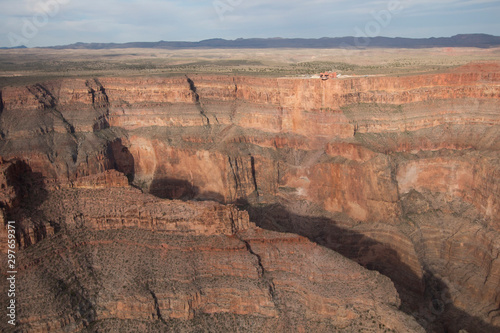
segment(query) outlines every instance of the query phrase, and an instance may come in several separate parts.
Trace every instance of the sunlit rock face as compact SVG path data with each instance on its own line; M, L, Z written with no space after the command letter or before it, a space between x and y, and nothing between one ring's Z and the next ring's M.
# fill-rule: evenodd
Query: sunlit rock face
M399 77L364 77L323 81L318 79L197 76L166 78L117 78L65 79L24 87L6 87L1 92L1 204L3 221L17 220L21 253L20 300L26 309L19 318L26 331L78 331L92 327L155 331L169 327L184 331L238 327L243 331L316 331L368 329L374 331L442 331L494 332L500 328L500 129L500 67L495 64L468 65L448 73Z

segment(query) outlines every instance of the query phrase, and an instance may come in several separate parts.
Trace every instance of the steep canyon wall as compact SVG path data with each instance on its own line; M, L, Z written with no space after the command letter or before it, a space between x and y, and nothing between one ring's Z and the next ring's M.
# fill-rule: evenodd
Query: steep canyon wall
M160 198L190 200L210 200L225 204L235 204L249 212L251 221L265 229L302 235L392 279L402 300L401 310L413 315L429 331L491 329L500 326L500 262L499 258L500 206L500 67L496 63L465 66L448 73L395 77L362 77L323 81L318 79L199 76L164 78L119 78L67 79L43 83L33 86L4 88L0 94L2 101L0 154L5 161L22 161L29 173L43 180L43 191L83 190L105 188L127 188L128 183ZM17 217L25 221L25 244L33 244L47 236L37 236L44 216L24 218L22 204L5 197L3 208L4 218ZM156 231L151 223L130 218L122 225ZM108 229L93 218L86 218L88 228L99 230ZM263 307L262 313L271 316L274 310Z

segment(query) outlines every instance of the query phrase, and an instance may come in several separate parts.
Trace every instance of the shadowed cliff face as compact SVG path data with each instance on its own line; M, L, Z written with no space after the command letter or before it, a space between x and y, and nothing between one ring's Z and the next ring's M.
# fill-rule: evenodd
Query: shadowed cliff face
M134 179L135 171L135 167L134 158L127 147L123 145L122 139L116 139L108 145L106 153L105 158L111 162L112 162L112 169L116 170L124 174L131 183Z
M64 187L94 189L127 187L128 183L160 198L202 201L210 200L225 204L238 203L262 229L297 234L389 277L394 283L402 301L401 309L414 317L430 332L466 330L470 332L494 332L500 325L500 261L499 257L500 169L500 116L498 112L500 93L500 69L495 63L468 66L449 73L401 77L377 77L328 80L286 78L272 79L193 76L163 79L143 78L126 79L62 80L25 88L3 88L2 99L0 154L4 159L24 159L33 171L41 174L48 189ZM149 285L146 293L158 310L162 305L157 291ZM155 310L157 319L164 324L169 317ZM125 219L115 225L142 225ZM20 114L30 120L22 123L16 122ZM90 228L108 228L96 222ZM261 256L271 249L264 246Z
M454 305L454 297L452 289L444 280L441 272L433 273L435 267L422 267L422 271L416 273L413 268L408 265L407 255L402 248L398 249L393 245L376 240L377 233L386 232L381 230L377 231L349 228L334 220L323 217L303 216L290 212L281 205L251 205L247 202L239 202L240 208L248 210L251 221L257 221L257 225L264 229L298 234L306 237L316 243L331 249L361 264L368 269L378 271L393 281L402 301L401 309L407 313L414 315L422 325L432 332L457 332L462 329L472 332L494 332L499 329L485 322L480 318L471 315ZM404 241L394 239L393 242ZM451 278L445 278L448 282Z
M4 163L0 164L2 170L1 185L3 194L0 205L2 209L2 220L6 226L8 221L20 221L16 230L16 239L18 246L27 247L46 238L52 234L57 226L47 223L45 213L40 207L43 203L47 195L47 191L41 174L33 171L29 165L23 161L15 161L10 163ZM2 239L7 239L6 233L3 229L2 235Z

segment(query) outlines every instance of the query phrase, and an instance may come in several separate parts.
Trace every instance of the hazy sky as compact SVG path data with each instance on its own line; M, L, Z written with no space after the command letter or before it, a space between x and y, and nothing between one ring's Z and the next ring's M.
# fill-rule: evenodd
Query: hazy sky
M500 0L363 0L359 1L347 0L275 0L271 1L253 0L102 0L0 0L0 46L13 46L24 44L31 47L68 44L78 42L116 42L174 40L196 41L213 38L231 39L257 37L300 37L309 38L355 36L444 37L462 33L484 33L500 35Z

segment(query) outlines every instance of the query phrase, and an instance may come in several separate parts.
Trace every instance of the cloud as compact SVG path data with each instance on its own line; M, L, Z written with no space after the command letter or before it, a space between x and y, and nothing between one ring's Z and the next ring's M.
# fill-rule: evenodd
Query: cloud
M373 14L387 9L392 0L364 0L355 2L350 0L313 0L309 1L289 0L266 1L262 0L174 0L170 1L156 0L90 0L86 1L66 0L0 0L3 10L0 14L0 29L5 32L0 37L0 45L9 46L8 33L21 35L27 21L33 20L33 15L43 13L41 7L51 1L65 2L58 10L56 15L50 16L48 22L39 28L38 33L27 41L28 46L38 46L82 42L111 42L177 40L198 40L218 37L231 39L241 37L317 37L354 35L356 28L362 29L374 19ZM391 17L391 23L380 31L380 35L411 37L445 36L456 33L481 32L494 34L500 31L500 24L496 18L500 12L500 3L496 0L399 0L404 8L402 12ZM222 16L214 5L221 3L226 6ZM467 24L457 25L461 21Z

